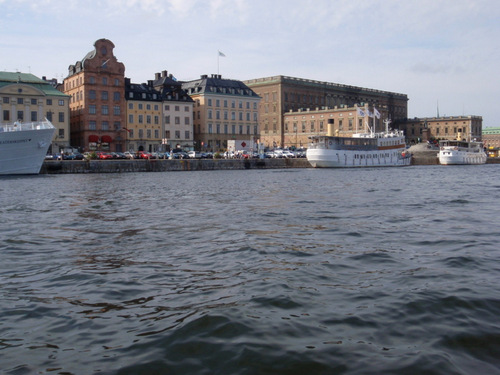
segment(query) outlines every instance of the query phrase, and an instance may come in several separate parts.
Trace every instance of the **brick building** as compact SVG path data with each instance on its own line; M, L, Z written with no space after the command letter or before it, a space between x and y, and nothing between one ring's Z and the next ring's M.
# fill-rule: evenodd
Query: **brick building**
M70 114L71 144L80 148L85 151L99 150L110 151L125 151L126 145L127 133L124 128L126 111L124 90L125 70L124 64L118 61L113 52L114 44L106 39L99 39L94 44L94 50L90 51L81 61L69 66L68 77L63 80L63 92L70 96Z
M289 77L280 75L271 77L248 80L243 82L263 99L259 104L260 134L260 139L267 147L290 146L286 142L284 123L284 115L291 110L296 111L309 109L314 111L329 108L342 108L342 106L349 108L357 104L362 106L366 104L380 108L384 108L387 115L396 125L398 120L403 120L407 118L407 95L334 83Z

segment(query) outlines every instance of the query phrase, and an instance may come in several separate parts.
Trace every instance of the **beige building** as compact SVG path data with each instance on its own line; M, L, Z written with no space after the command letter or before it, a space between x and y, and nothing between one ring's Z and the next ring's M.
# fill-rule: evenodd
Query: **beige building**
M182 87L194 101L193 116L195 144L196 150L211 151L223 151L227 149L229 140L246 140L259 141L259 112L258 108L261 98L241 81L224 79L219 75L208 76L203 74L200 79L183 83Z
M94 44L94 49L87 54L84 58L68 68L68 77L64 79L63 91L70 96L70 111L71 143L85 151L125 151L126 147L127 133L124 128L126 120L126 106L124 90L125 86L124 80L125 68L124 64L118 61L113 52L115 45L107 39L99 39Z
M175 79L175 78L165 70L160 73L155 73L155 79L152 83L153 87L161 94L163 110L162 111L162 150L170 150L179 147L186 151L193 150L195 145L194 138L193 113L194 101L182 87L182 84Z
M498 150L500 147L500 127L487 127L482 130L482 140L484 143L485 147L492 150L495 149L497 153L493 153L493 156L498 156Z
M59 153L66 148L70 146L69 117L69 97L56 89L52 84L44 79L41 79L31 74L14 72L0 72L0 102L1 124L12 123L16 121L29 122L43 121L46 117L57 128L51 145L49 149L49 153Z
M414 144L432 139L439 140L454 140L458 138L467 140L471 139L482 140L482 116L450 116L448 117L436 117L408 119L408 120L399 124L399 129L403 130L405 134L407 144Z
M261 140L267 147L290 146L285 139L285 128L284 115L290 111L307 110L318 110L324 108L341 108L341 106L350 107L367 104L379 108L385 108L388 116L395 122L407 118L407 105L408 99L406 95L390 92L334 83L326 82L283 76L279 75L271 77L248 80L243 82L263 99L259 104L260 136Z
M332 129L335 135L344 136L352 136L354 133L368 131L368 127L377 132L385 130L385 125L383 121L388 118L388 112L386 108L376 108L380 114L380 118L367 116L363 117L359 116L358 111L358 106L351 107L344 106L340 107L317 109L313 110L309 109L294 111L290 111L284 114L284 144L288 147L307 148L310 136L326 135L328 130L328 123L333 123ZM373 108L367 105L362 107L363 111L373 113Z

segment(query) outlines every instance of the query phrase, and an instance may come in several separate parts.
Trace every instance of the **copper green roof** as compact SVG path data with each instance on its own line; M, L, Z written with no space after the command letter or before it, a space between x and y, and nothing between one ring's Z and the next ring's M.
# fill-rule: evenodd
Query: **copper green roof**
M500 127L487 127L482 129L482 134L500 134Z
M0 88L5 87L5 86L18 83L23 84L27 84L35 87L41 91L45 94L49 96L62 96L66 97L67 95L61 92L52 86L49 82L42 79L30 73L10 72L0 71Z

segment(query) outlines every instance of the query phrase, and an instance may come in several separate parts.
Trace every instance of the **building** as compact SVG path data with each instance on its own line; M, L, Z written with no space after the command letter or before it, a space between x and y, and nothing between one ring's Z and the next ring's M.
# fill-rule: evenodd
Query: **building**
M310 136L327 135L328 127L329 122L333 124L333 131L340 136L351 136L355 133L369 131L368 127L377 132L383 131L385 127L383 120L388 118L388 114L386 108L376 108L380 114L380 118L374 117L361 117L358 113L358 106L349 107L345 106L331 108L309 109L294 111L291 110L284 114L284 133L283 131L284 144L288 147L303 148L307 148ZM365 113L374 113L374 108L366 105L362 108Z
M156 152L161 148L162 118L162 97L160 93L154 89L151 80L146 84L137 84L131 83L129 78L125 78L126 114L127 121L126 128L128 135L126 149L135 152L141 151Z
M2 115L1 120L2 124L11 123L16 121L29 122L33 122L47 119L52 122L56 129L53 141L49 149L49 153L59 153L70 146L69 117L69 96L64 94L58 90L48 81L27 73L11 72L0 72L0 112Z
M495 157L499 157L500 141L500 127L487 127L482 130L482 140L484 144L488 151L488 156Z
M127 133L124 127L126 121L125 79L125 65L118 61L113 52L115 45L107 39L99 39L94 44L94 49L87 54L84 58L68 68L68 77L63 80L63 91L70 96L70 114L71 144L80 148L85 151L101 150L108 151L125 151L126 147Z
M409 119L399 124L399 129L404 130L407 144L415 144L420 142L434 139L439 140L472 139L482 140L482 116L451 116L449 117L439 117L419 118Z
M162 111L162 143L165 150L173 149L178 147L187 151L194 149L193 106L194 108L194 101L182 87L182 83L177 81L174 77L165 70L160 73L155 73L155 79L152 83L153 87L161 94L163 110Z
M303 109L319 110L323 108L331 108L352 107L357 104L362 106L366 104L386 109L387 116L396 124L398 120L403 120L407 118L407 95L334 83L283 76L278 76L243 81L246 85L262 98L259 108L260 128L260 140L268 147L288 146L285 141L284 116L287 112Z
M197 150L220 151L227 149L227 141L233 139L259 141L259 103L261 98L251 89L241 81L229 79L224 79L219 75L202 75L200 79L182 83L182 87L194 101L193 116L195 145Z

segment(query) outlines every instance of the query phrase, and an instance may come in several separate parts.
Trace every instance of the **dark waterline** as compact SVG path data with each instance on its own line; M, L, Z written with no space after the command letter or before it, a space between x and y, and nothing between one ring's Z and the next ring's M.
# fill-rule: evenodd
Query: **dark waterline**
M7 374L381 374L500 374L500 315L498 231L500 187L497 165L448 167L438 166L351 170L324 170L306 169L35 176L0 178L0 251L2 258L0 269L0 369Z

